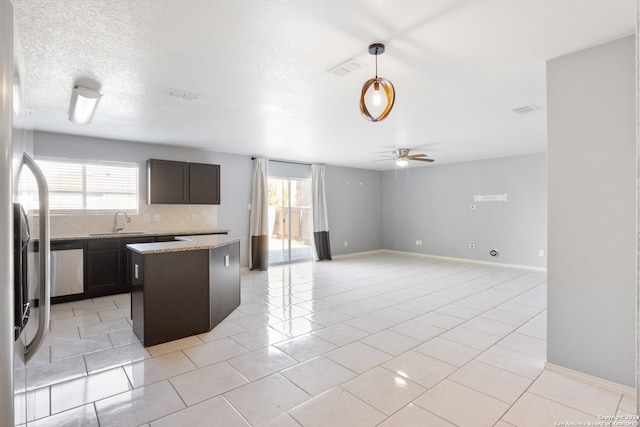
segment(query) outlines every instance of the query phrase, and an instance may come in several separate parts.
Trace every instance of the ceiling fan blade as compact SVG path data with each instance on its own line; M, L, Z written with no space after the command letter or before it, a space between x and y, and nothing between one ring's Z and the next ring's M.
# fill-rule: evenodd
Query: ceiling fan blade
M414 154L416 155L411 155L407 158L412 159L427 157L427 155L425 154Z
M384 161L394 160L396 158L394 157L390 157L386 158L374 160L369 161L371 162L375 162Z
M427 162L434 162L434 159L426 158L410 158L411 160Z

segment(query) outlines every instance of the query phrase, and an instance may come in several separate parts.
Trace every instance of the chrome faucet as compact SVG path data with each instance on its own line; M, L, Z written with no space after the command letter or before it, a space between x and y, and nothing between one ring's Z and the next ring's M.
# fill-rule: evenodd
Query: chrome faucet
M125 210L117 210L115 214L114 221L114 233L118 233L120 231L125 229L127 223L131 222L131 219ZM125 221L121 227L118 226L118 215L119 213L123 213L125 217Z

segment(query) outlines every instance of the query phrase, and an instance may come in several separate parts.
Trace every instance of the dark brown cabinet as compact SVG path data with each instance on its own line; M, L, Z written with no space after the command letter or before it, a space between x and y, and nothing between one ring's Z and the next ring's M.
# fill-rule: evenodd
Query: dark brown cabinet
M101 239L97 240L87 240L85 244L85 271L84 288L85 298L89 298L119 293L128 291L123 287L122 277L120 239Z
M131 262L131 252L127 249L126 244L146 243L150 243L154 242L154 237L145 237L143 238L127 238L121 239L121 259L122 263L123 275L122 279L126 290L126 292L130 292L131 288L132 279ZM173 236L171 236L171 240L175 240Z
M126 244L149 243L156 241L171 241L175 239L173 235L168 236L144 237L112 238L86 240L84 255L85 270L84 285L84 297L89 298L129 292L131 288L130 253L126 248Z
M236 242L231 244L210 249L210 287L209 291L210 305L210 328L214 327L223 320L240 305L240 288L238 285L239 281L240 261L240 243Z
M189 163L189 178L190 182L189 199L189 203L194 204L220 204L220 165Z
M143 254L132 251L131 261L133 270L131 300L133 331L145 347L210 331L240 305L240 277L239 250L241 244L237 241L211 249Z
M157 235L155 236L135 236L112 238L92 239L84 241L84 298L90 298L115 294L131 292L133 272L131 268L131 251L126 248L128 244L175 241L175 235ZM227 234L223 232L214 234Z
M220 204L220 165L192 163L153 159L147 161L148 199L148 204Z
M142 255L133 251L132 260L134 273L132 281L131 302L133 331L146 347L209 331L208 292L207 286L209 269L208 262L209 250L199 250Z

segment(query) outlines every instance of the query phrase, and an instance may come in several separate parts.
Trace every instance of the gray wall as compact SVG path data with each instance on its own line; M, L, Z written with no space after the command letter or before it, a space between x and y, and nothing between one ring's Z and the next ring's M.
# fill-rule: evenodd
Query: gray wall
M94 138L42 132L34 132L34 152L36 156L45 156L82 159L129 162L137 162L140 166L140 202L145 203L146 191L146 159L153 158L221 164L221 203L217 208L217 227L231 230L232 235L245 237L241 244L241 266L248 266L249 209L253 168L251 157L155 144ZM381 202L381 172L332 166L327 166L326 179L332 251L335 255L380 249L382 239ZM269 167L284 173L302 178L310 178L310 167L271 162ZM347 248L342 244L346 239L350 243Z
M636 159L635 136L636 115L635 104L635 49L633 37L629 37L549 61L547 65L548 99L549 254L548 267L548 358L549 362L634 387L635 376L636 210L635 163Z
M382 249L382 173L377 171L326 165L325 176L331 249L333 255L338 255ZM344 246L344 241L348 241L348 247Z
M244 238L241 244L241 265L246 266L248 261L249 209L252 172L253 171L251 157L162 145L113 140L40 132L34 132L34 155L39 156L47 156L67 158L114 161L139 163L140 169L140 194L141 204L146 201L146 160L152 158L221 164L221 203L217 208L217 227L225 229L229 229L234 236L240 236Z
M539 250L546 250L546 154L530 155L445 165L434 164L409 170L408 176L405 170L391 171L384 172L383 181L383 247L387 249L546 268L546 257L539 256ZM508 202L474 202L474 195L489 195L508 193ZM499 257L490 257L489 251L497 248ZM422 246L416 246L416 240L422 240ZM470 249L469 244L476 244L475 249ZM477 207L473 210L469 207L473 204Z

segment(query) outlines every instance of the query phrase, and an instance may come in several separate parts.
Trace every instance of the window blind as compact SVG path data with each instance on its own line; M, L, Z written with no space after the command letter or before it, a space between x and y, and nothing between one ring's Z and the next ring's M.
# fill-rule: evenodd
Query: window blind
M97 213L110 212L121 209L137 214L138 204L138 164L117 164L94 162L81 162L62 160L38 159L37 162L46 177L49 188L50 208L52 213Z

